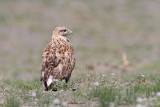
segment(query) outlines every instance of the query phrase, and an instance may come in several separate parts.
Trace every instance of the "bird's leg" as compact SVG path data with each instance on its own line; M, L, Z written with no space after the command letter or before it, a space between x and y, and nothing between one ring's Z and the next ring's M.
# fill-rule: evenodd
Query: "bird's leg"
M45 80L44 82L44 86L45 86L44 92L47 92L48 90L47 84Z
M68 83L69 79L67 79L69 78L65 79L65 82Z
M65 79L65 81L67 84L71 76L71 72Z
M53 91L57 91L57 88L53 87L52 90ZM57 83L54 81L53 84L54 85Z
M49 87L49 90L53 89L52 88L53 83L51 83Z

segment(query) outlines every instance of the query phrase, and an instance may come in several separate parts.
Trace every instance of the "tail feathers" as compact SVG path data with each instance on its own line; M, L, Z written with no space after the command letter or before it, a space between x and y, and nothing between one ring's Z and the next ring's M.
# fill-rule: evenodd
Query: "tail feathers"
M54 76L50 75L47 81L47 86L50 86L53 81L53 77Z

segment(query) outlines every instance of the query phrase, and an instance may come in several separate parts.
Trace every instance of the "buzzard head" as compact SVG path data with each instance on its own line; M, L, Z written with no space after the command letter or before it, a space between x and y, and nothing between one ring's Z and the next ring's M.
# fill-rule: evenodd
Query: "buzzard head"
M53 35L56 36L67 36L73 33L72 32L72 31L63 26L59 27L56 27L54 31L53 30Z

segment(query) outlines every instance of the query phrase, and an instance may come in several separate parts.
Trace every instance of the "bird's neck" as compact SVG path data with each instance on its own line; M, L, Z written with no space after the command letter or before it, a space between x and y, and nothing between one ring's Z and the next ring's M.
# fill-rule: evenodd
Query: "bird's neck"
M56 39L61 39L65 41L69 40L68 39L68 38L64 36L56 35L53 34L51 39L52 41Z

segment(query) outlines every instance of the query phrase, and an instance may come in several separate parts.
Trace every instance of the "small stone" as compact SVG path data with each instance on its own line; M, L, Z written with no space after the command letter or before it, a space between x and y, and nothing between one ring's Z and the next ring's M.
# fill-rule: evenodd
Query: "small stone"
M141 98L137 98L136 101L139 102L143 102L143 99Z
M137 105L135 106L137 107L147 107L144 105L139 104Z
M107 75L102 75L104 77Z
M157 92L156 96L157 95L159 98L160 96L160 92Z
M36 96L36 92L32 92L32 96L35 97Z
M142 75L140 76L144 78L145 76L146 75Z
M95 82L94 85L94 86L98 87L99 86L99 82Z
M58 92L63 92L65 90L61 90Z
M113 74L112 72L111 76L115 76L114 72Z
M60 103L59 99L57 98L55 99L54 99L53 103L57 105L61 104Z
M68 106L68 102L67 101L63 101L65 102L62 102L62 106Z

